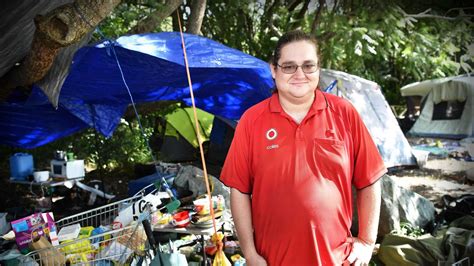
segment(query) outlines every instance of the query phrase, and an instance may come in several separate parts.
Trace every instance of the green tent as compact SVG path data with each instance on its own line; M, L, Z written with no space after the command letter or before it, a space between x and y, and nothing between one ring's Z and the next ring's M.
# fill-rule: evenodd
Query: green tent
M186 107L184 108L179 108L174 111L166 116L167 126L166 124L165 136L172 136L176 138L184 137L193 147L198 148L199 146L196 135L196 129L194 116L192 107ZM211 132L213 123L214 115L197 108L196 109L200 127L201 135L204 138L202 142L209 141L209 137Z
M155 147L159 152L159 159L163 161L174 162L178 162L191 161L199 158L199 144L196 135L196 130L193 111L191 107L180 107L164 117L164 121L158 122L157 137L158 141L155 141ZM214 118L215 116L200 109L197 109L197 114L202 138L204 143L208 142L209 140Z

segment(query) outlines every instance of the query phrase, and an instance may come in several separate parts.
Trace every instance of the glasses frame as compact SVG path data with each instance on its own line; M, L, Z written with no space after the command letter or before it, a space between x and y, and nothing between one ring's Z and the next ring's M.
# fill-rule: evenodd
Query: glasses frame
M310 74L318 72L320 69L318 65L316 63L316 69L315 71L307 72L303 69L303 66L309 63L304 63L300 65L295 64L293 64L297 66L296 67L294 71L292 72L285 72L283 69L284 66L281 65L277 63L277 66L280 67L282 72L286 74L293 74L297 72L298 68L301 68L303 72L303 73L308 74Z

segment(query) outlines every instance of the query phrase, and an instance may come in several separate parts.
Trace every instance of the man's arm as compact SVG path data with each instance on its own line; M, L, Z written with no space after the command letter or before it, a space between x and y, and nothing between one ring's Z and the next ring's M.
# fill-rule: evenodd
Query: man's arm
M251 202L250 195L244 194L234 188L231 188L230 199L231 206L231 210L237 233L240 245L243 253L246 260L246 264L250 266L253 265L267 265L266 260L257 253L254 242L252 220L251 206Z
M357 238L354 238L353 248L347 260L354 265L367 265L371 258L372 253L376 240L378 229L381 200L381 193L380 178L377 182L367 187L357 191L357 203L359 227L359 234Z

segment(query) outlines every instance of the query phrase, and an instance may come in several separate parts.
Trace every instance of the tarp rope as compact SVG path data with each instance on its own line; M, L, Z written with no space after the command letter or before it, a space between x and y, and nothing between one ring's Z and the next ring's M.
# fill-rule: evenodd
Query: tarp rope
M229 260L226 257L223 250L223 241L224 236L222 233L218 233L217 229L212 197L210 188L209 181L203 147L202 142L202 137L196 109L194 96L191 78L187 56L185 43L184 39L184 35L182 29L181 21L178 9L176 9L177 14L182 46L185 66L187 76L193 111L196 130L196 135L199 145L200 153L203 169L205 184L206 184L207 196L209 200L209 207L212 220L213 227L214 233L211 237L211 240L217 248L213 262L213 266L230 266L231 264Z
M98 33L104 40L108 41L106 48L110 48L112 52L122 79L124 85L127 90L137 121L141 133L144 140L146 144L147 149L149 152L155 167L158 172L159 165L154 155L143 127L137 110L135 102L127 82L124 74L119 60L114 47L114 41L107 37L101 32L99 28L91 24L85 17L81 9L78 6L74 5L73 6L80 16L82 20Z
M191 77L189 67L186 50L183 31L182 32L182 28L180 16L177 8L177 14L182 46L185 66L189 88L192 106L195 125L196 130L195 131L199 146L200 151L200 155L203 168L204 178L206 186L207 194L209 200L210 208L210 213L212 218L213 224L214 234L217 235L217 229L213 207L212 197L211 195L209 181L204 153L202 142L203 137L202 136L198 119L193 90Z
M213 224L214 233L211 238L218 250L214 261L214 265L230 265L230 262L226 258L223 252L223 242L222 244L223 235L218 234L212 198L204 153L202 137L196 109L194 96L191 78L184 39L184 35L182 29L181 20L177 8L177 14L183 52L185 66L189 87L196 130L196 136L198 141L203 169L204 177L206 186L207 196L209 200L210 208L210 212ZM142 135L145 141L146 145L157 171L159 166L155 156L154 155L141 123L134 99L124 75L121 65L115 50L113 42L109 40L111 49L118 67L122 80L126 88ZM83 16L81 10L78 10L83 20L93 28L95 28ZM96 28L101 36L105 37L100 31Z

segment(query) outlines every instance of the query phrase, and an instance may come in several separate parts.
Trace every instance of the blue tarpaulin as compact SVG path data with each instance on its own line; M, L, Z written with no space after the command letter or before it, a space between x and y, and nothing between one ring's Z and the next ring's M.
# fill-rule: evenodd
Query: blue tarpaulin
M131 100L119 69L119 63L126 81L136 103L141 103L165 100L176 100L191 104L180 35L174 32L157 33L126 36L113 41L105 41L96 45L81 48L74 57L70 72L63 85L59 100L59 108L55 110L40 89L35 86L28 100L4 103L0 104L0 143L25 148L35 148L88 127L92 127L107 137L111 136ZM261 60L203 37L187 34L184 35L196 106L208 112L236 121L247 108L268 97L273 86L273 82L268 64Z

